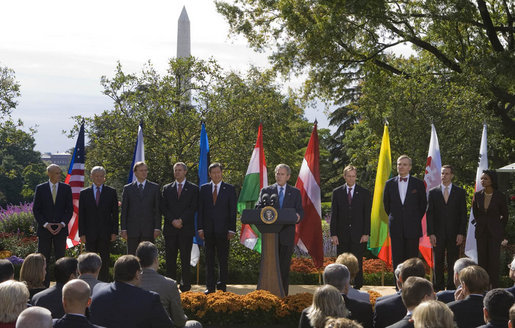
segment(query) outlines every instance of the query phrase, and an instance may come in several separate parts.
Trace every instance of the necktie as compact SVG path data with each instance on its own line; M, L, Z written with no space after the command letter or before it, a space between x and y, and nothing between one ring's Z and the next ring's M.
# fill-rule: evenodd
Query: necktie
M52 196L53 202L55 205L56 197L56 184L53 184L52 189Z
M215 183L214 187L213 196L213 202L214 206L216 204L217 196L217 186Z
M140 196L143 196L143 184L139 184L138 187L138 191L139 189Z
M449 191L448 187L445 187L444 192L444 199L446 204L447 204L449 196Z
M403 182L407 182L408 178L406 177L402 178L404 177L400 177L400 181Z
M96 190L96 198L95 196L96 201L96 205L98 206L100 201L100 189L97 185Z
M177 192L178 198L180 198L182 190L182 184L178 184Z
M280 208L284 207L283 206L284 196L284 187L280 187L279 198L279 200Z
M351 204L352 200L352 188L349 188L348 191L347 196L348 194L348 204Z

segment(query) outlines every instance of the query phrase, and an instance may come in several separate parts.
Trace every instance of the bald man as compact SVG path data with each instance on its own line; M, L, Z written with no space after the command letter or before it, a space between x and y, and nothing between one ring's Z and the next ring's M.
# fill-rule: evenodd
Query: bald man
M45 308L36 306L32 306L24 310L19 316L16 322L16 328L52 328L53 324L51 312Z

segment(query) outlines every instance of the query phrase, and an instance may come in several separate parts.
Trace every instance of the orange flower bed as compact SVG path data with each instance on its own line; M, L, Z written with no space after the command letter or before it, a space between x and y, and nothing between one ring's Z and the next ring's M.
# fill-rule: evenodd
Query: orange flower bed
M366 273L372 273L389 272L393 271L392 266L391 264L387 264L383 261L379 259L367 259L363 258L363 272Z
M382 296L380 293L373 290L369 290L368 292L368 294L369 292L370 302L374 308L377 298L378 298Z

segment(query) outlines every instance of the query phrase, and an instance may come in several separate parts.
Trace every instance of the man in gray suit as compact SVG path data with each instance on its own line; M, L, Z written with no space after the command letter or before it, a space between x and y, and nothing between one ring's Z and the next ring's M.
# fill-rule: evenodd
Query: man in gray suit
M122 198L121 225L121 237L127 240L127 252L134 255L138 244L142 241L152 241L160 235L161 229L161 216L159 204L160 198L160 190L157 184L146 179L148 174L148 166L143 162L137 162L134 166L133 171L137 180L124 186Z
M89 285L91 294L92 294L94 289L97 284L106 284L98 280L99 273L101 269L102 263L101 257L95 253L90 252L79 255L78 260L78 268L80 276L78 278L84 281Z
M136 255L139 259L142 267L142 274L139 288L140 287L148 291L152 291L158 293L163 306L170 316L175 327L201 328L202 326L199 322L192 320L187 320L187 316L184 314L178 289L176 282L173 279L160 275L157 271L159 265L158 258L158 251L156 246L153 243L146 241L141 242L136 250Z

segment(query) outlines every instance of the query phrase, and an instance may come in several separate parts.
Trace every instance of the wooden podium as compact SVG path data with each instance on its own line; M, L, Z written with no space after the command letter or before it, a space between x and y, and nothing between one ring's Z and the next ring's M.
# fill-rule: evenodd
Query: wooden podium
M266 290L279 297L284 297L285 293L283 287L280 271L278 247L279 247L279 233L283 226L287 224L294 224L298 221L295 209L291 208L279 209L269 206L258 209L247 209L242 212L241 219L242 223L255 225L261 233L262 244L261 255L260 271L257 289L261 289Z

